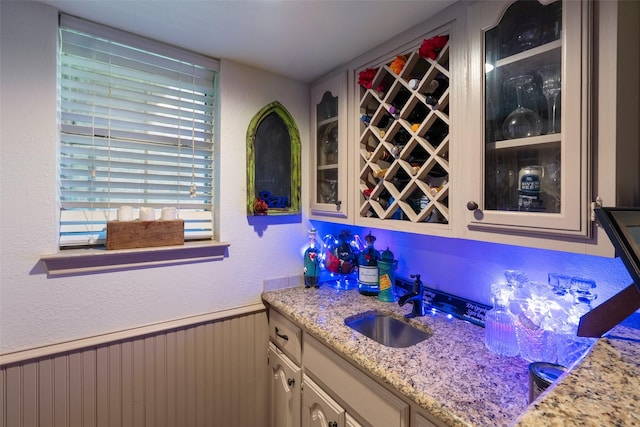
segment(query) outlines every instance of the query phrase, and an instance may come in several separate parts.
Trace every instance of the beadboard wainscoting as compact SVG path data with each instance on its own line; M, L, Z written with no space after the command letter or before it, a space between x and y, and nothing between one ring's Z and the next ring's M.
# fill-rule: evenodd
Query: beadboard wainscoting
M0 368L0 423L1 427L58 426L217 426L252 427L264 425L268 417L268 379L267 356L268 328L266 310L259 308L224 317L178 326L172 326L149 333L142 328L139 335L4 364Z

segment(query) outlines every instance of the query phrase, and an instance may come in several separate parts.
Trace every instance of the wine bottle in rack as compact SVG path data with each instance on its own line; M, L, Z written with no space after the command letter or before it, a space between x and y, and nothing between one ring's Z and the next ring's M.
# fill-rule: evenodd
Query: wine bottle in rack
M391 102L391 106L388 111L392 114L400 114L400 112L411 96L411 92L405 89L400 89Z
M377 126L379 130L379 135L382 139L385 136L388 130L396 119L396 117L388 113L387 113L378 121Z
M426 102L434 109L439 109L439 101L441 97L449 86L449 81L447 77L440 72L429 84L426 89L425 94Z
M405 129L401 127L395 134L392 141L391 140L392 144L399 146L403 146L407 144L410 140L411 136Z
M402 151L404 147L404 145L393 145L393 146L391 149L391 154L395 159L399 158L400 154Z
M382 179L385 175L388 170L388 168L381 168L383 169L371 171L374 178L378 179Z
M426 131L424 136L434 148L439 146L440 144L448 134L449 130L448 125L441 121L442 120L438 120L433 123L431 127Z
M418 103L407 117L407 121L412 124L412 126L416 124L420 125L424 121L427 116L429 112L427 108L422 103Z

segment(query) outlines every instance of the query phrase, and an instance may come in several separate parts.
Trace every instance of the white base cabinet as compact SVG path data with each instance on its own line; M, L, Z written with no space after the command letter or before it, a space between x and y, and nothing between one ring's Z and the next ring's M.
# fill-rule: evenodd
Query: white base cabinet
M312 377L325 386L325 390L346 407L347 411L367 425L383 425L387 427L409 427L409 405L397 397L314 338L303 332L304 347L303 362L305 374Z
M270 400L270 427L350 427L383 426L387 427L436 426L423 417L416 417L420 411L415 408L411 411L411 404L384 387L366 374L277 312L270 310L271 341L269 345L268 361L271 375ZM298 362L294 360L297 354L302 355ZM287 352L282 351L284 346L288 346ZM409 419L413 411L413 422Z
M301 368L293 362L279 349L272 343L270 342L268 360L271 375L270 384L270 427L296 427L300 426L300 397L301 376Z

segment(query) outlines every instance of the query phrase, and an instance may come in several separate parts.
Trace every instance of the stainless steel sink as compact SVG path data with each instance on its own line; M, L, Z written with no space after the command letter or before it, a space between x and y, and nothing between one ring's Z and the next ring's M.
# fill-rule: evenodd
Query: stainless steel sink
M349 317L345 321L346 325L379 343L388 347L402 348L411 346L423 341L432 335L425 331L411 325L404 321L383 313L375 312L369 312Z

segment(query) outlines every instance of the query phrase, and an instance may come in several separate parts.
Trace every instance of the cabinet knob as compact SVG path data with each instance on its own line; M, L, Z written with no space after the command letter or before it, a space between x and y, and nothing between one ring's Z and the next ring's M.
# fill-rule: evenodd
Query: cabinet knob
M341 205L342 202L339 200L338 199L335 203L336 206L338 210L340 209Z
M338 425L336 421L331 421L328 423L328 427L337 427Z
M469 211L474 211L478 209L479 207L478 203L474 201L469 201L466 206Z
M287 383L289 387L293 387L295 383L295 379L291 378L288 378L287 381Z

